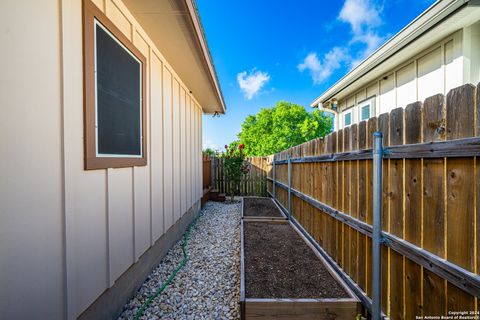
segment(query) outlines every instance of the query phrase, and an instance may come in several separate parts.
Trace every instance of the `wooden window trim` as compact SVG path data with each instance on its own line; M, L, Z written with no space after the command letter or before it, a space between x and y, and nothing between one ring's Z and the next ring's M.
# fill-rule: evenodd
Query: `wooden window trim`
M83 36L84 80L84 166L86 170L140 166L147 166L147 153L146 88L146 58L133 44L108 18L96 5L89 0L84 0L83 5ZM109 32L141 61L142 82L141 103L142 114L141 118L142 124L142 157L105 157L97 156L96 149L95 114L95 86L94 63L95 59L94 44L94 21L95 19L103 25Z

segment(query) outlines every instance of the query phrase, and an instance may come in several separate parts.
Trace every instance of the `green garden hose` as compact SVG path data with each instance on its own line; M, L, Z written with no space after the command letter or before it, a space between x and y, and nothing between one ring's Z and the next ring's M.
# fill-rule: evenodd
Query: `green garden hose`
M191 229L194 226L201 214L199 213L194 220L190 224L185 232L181 246L183 254L183 259L176 269L174 271L160 289L160 290L153 294L143 303L141 307L135 315L134 320L138 320L142 315L145 310L156 297L158 297L172 281L180 270L186 263L189 257L186 248Z

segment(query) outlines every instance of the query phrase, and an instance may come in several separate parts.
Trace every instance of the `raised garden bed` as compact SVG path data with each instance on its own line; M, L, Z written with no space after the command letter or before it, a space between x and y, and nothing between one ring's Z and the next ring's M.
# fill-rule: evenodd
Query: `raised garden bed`
M242 197L242 218L246 219L257 220L285 220L287 219L281 210L273 200L272 198L264 197Z
M359 312L360 303L352 292L296 227L286 220L254 221L243 220L241 226L241 313L242 319L329 319L354 319Z

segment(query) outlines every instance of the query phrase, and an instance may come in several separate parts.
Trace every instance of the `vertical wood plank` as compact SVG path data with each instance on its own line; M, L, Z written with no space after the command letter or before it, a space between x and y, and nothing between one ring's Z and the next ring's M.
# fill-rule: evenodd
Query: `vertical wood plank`
M293 165L292 166L292 185L294 188L298 188L301 184L302 177L301 174L300 167ZM302 219L302 213L300 200L295 197L292 197L292 210L294 213L294 217L299 221L303 220ZM284 170L286 174L287 172L287 165L282 165L282 169L284 168L286 169L281 171L283 172ZM288 202L286 200L285 202L285 207L287 207L286 203ZM285 183L287 179L285 178Z
M423 164L424 183L423 192L423 209L424 213L423 226L423 247L427 250L441 257L444 257L445 246L444 241L445 237L444 232L444 213L445 209L444 196L444 176L443 172L444 166L444 159L424 159ZM444 127L445 120L444 117L444 99L443 95L436 95L425 100L423 107L423 117L424 121L423 130L423 142L433 142L445 140Z
M474 187L474 160L470 158L447 159L447 162L447 232L447 260L452 262L470 271L474 271ZM447 128L446 133L447 140L471 137L475 135L475 126L472 120L475 115L475 86L467 84L461 87L453 89L447 94L446 119ZM447 309L453 311L474 310L474 298L448 282L447 293Z
M223 167L223 158L219 158L219 164L217 168L218 169L218 173L220 180L219 189L220 193L224 193L224 184Z
M304 182L308 185L304 186L304 190L305 189L304 193L310 196L312 195L312 190L311 192L312 184L310 168L311 164L310 163L306 163L304 164L305 170L305 178ZM311 228L311 213L312 215L311 205L310 205L304 201L305 209L305 228L311 233L312 229ZM302 156L308 156L309 154L308 146L308 142L307 142L302 145Z
M347 214L351 214L351 196L350 165L350 161L343 161L343 184L344 188L343 205L344 212ZM344 270L351 276L350 251L351 245L350 236L351 232L351 228L344 224ZM343 129L343 151L346 152L351 150L350 145L350 127L348 127Z
M300 200L300 204L301 216L300 214L301 219L300 221L303 226L305 226L305 220L307 213L305 209L306 207L306 203L302 200ZM294 167L297 167L298 171L300 174L301 180L299 185L298 186L299 189L302 189L303 184L306 178L304 167L302 164ZM295 148L295 152L297 152L299 148ZM297 156L297 153L295 153L295 156Z
M469 270L473 270L473 255L471 251L473 247L473 182L472 178L473 174L473 159L449 159L447 163L447 238L448 242L447 247L447 259ZM467 85L450 91L447 97L447 140L469 137L474 136L474 126L471 120L474 116L474 86Z
M404 234L404 217L403 213L404 205L404 200L403 195L404 191L403 182L404 159L392 159L389 166L390 176L389 175L390 183L390 214L389 227L391 233L403 238ZM390 314L393 319L404 319L404 257L391 249L390 251ZM404 108L395 108L390 114L390 145L399 145L404 144Z
M331 179L333 163L324 163L323 170L325 184L323 190L325 194L324 199L327 204L332 205L332 198L334 194L334 189L333 185L335 182ZM324 245L327 251L331 253L331 248L332 244L331 239L331 221L326 214L322 212L323 232L323 239ZM325 144L325 148L326 152L330 154L334 152L334 146L336 143L336 133L334 132L326 137Z
M366 177L367 161L359 160L358 163L358 216L361 221L366 221L366 199L367 181ZM358 265L358 283L363 290L366 291L366 275L367 237L358 233L358 259L357 257ZM366 149L367 143L367 125L366 121L359 122L358 131L358 149L362 150Z
M319 163L313 163L313 176L314 186L313 195L315 199L320 199L321 192L321 188L322 184L321 185L320 170ZM321 217L322 213L317 209L314 210L313 225L313 235L316 241L319 243L320 236L321 230ZM321 140L316 138L314 145L314 155L319 155L321 151L320 146Z
M422 159L405 159L405 240L421 247L422 217ZM423 315L422 310L422 294L421 290L422 276L422 267L405 257L405 319L415 319L415 317ZM419 102L407 105L405 112L405 144L421 143L422 114L421 109L423 105Z
M332 192L330 198L331 204L333 208L338 206L337 202L338 186L338 180L336 179L337 171L337 163L330 163L330 171L329 178L332 183ZM338 246L336 242L337 240L337 234L336 236L338 222L330 216L328 217L330 228L335 232L330 232L331 251L334 252L336 247ZM338 153L338 136L336 132L332 133L333 139L330 151L333 153Z
M383 185L382 198L382 228L386 231L390 231L389 212L390 187L389 180L390 171L389 170L389 160L383 160L382 185ZM383 146L385 147L390 146L390 133L389 135L390 127L390 119L389 114L384 113L379 116L378 121L378 131L383 133ZM373 141L372 146L373 148Z
M350 170L351 192L351 208L350 215L358 219L358 160L354 160L349 162ZM352 228L350 230L350 255L351 273L350 275L355 282L358 282L358 233L359 232ZM358 124L353 124L350 128L350 144L351 144L350 148L352 151L358 149Z
M440 159L423 159L423 237L422 242L425 249L441 257L445 257L445 226L444 215L445 211L444 190L444 158ZM424 103L422 109L423 125L423 142L445 141L444 95L438 95L427 98ZM427 270L424 270L423 279L423 309L424 315L433 315L446 313L446 282L435 274Z
M403 175L403 159L394 159L390 161L390 232L395 235L403 238ZM404 142L403 138L404 128L404 108L395 108L390 115L390 145L394 146L397 145L402 145Z
M306 164L306 181L308 185L306 192L309 196L313 196L313 180L312 178L313 174L312 169L312 165L313 164L310 163ZM307 210L308 214L307 216L308 218L306 224L310 233L312 232L313 228L312 229L313 223L313 212L312 208L314 208L309 204L307 202ZM307 147L307 154L309 154L309 150ZM309 147L309 145L306 146Z
M339 210L345 213L344 206L344 181L343 176L344 162L337 162L337 175L336 180L338 181L338 185L337 202ZM338 232L337 236L338 248L338 254L337 261L342 268L344 268L344 256L345 238L344 231L345 233L345 228L344 224L339 222L338 225ZM339 130L337 133L337 152L343 152L344 148L344 137L343 130Z

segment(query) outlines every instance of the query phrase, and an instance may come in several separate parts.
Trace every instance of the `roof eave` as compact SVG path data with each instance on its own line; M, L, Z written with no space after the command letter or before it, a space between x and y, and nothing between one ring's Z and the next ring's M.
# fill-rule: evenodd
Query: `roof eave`
M319 104L329 100L352 83L356 81L377 66L422 35L438 23L459 9L468 5L469 0L454 0L446 1L438 0L420 15L416 18L379 48L371 54L357 66L346 74L332 86L310 104L311 107L315 107Z
M213 62L204 31L199 15L198 10L196 6L195 0L185 0L192 22L194 26L196 35L201 47L203 56L208 69L210 74L211 80L217 95L220 105L222 109L219 113L225 114L226 108L223 95L220 87L219 82Z

